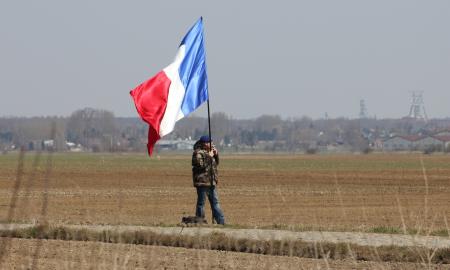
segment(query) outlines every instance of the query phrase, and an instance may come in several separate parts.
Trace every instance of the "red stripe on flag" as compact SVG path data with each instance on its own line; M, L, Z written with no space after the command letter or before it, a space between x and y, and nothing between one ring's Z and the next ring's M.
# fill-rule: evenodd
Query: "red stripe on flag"
M159 132L160 124L166 109L169 89L171 82L170 80L163 71L161 71L153 77L135 88L134 90L130 91L130 94L133 98L137 111L142 119L149 124L148 141L147 147L150 156L152 152L155 142L160 139Z
M151 156L153 151L153 148L157 140L161 139L160 138L159 134L156 131L150 124L149 126L148 135L148 139L147 148L149 156Z

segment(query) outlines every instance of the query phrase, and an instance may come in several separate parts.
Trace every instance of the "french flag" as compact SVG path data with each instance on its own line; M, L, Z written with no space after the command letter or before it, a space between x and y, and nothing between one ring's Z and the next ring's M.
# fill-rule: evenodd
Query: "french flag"
M149 125L147 149L150 156L157 140L173 131L176 122L191 113L203 103L208 100L208 87L202 18L200 18L184 37L179 47L174 61L169 65L153 77L138 86L130 92L140 117Z

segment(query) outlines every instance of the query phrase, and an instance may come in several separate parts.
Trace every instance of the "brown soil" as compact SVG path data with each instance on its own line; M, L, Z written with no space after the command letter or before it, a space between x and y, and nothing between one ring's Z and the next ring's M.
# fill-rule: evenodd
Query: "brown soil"
M368 228L381 227L445 229L450 213L450 156L390 155L297 156L223 156L221 160L219 194L227 223L261 227L266 226L289 226L313 229L361 231ZM129 224L146 225L179 223L182 215L193 215L196 196L191 181L190 156L163 156L159 158L131 155L54 155L51 170L46 169L48 165L44 154L35 170L32 165L33 155L28 153L17 194L16 207L11 213L10 208L17 172L17 156L0 157L0 217L10 217L3 222L14 221L32 222L36 220L45 219L51 223L76 224ZM420 159L424 160L425 175L422 169ZM47 176L48 172L48 190L44 193ZM48 204L43 209L44 198Z
M450 214L450 155L424 156L410 155L271 156L221 156L219 194L227 223L249 227L290 228L304 230L329 230L364 231L373 228L394 228L419 230L423 234L435 231L448 232L448 218ZM190 156L165 156L149 158L143 155L79 155L55 154L51 158L45 153L35 162L35 153L27 153L22 172L18 163L18 155L0 156L0 222L48 222L53 225L64 224L131 224L138 225L177 224L183 215L193 215L196 196L191 181ZM11 248L6 250L3 267L22 269L22 265L32 265L34 250L41 245L37 260L42 269L87 269L93 265L109 269L120 268L169 269L208 269L212 268L259 269L298 269L300 265L308 269L313 268L328 269L327 261L260 255L160 247L93 243L27 240L12 239ZM329 261L330 268L353 269L381 268L386 269L412 269L424 266L397 264L360 263L341 261Z
M308 259L292 257L261 255L242 253L175 248L119 244L109 244L105 243L47 240L12 239L10 243L11 247L2 261L2 269L130 269L450 269L450 266L434 265L426 265L406 263L358 262L348 260L338 260ZM6 239L0 237L0 242ZM39 259L34 259L37 253Z

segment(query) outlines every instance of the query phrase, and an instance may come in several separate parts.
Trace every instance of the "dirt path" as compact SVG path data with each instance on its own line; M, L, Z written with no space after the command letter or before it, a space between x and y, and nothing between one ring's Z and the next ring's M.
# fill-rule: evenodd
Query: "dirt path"
M102 231L107 230L120 232L131 231L150 231L158 234L177 235L202 236L208 235L214 232L221 233L236 239L267 240L301 240L307 242L320 242L343 243L355 244L362 246L371 246L375 247L384 246L423 247L432 249L437 248L450 248L450 238L446 237L410 235L390 234L363 233L357 232L324 232L312 231L298 232L279 230L253 229L241 229L201 227L160 227L138 226L121 225L117 226L105 225L64 225L64 227L76 229L85 229L91 231ZM21 228L31 227L31 224L0 224L0 230L9 230Z

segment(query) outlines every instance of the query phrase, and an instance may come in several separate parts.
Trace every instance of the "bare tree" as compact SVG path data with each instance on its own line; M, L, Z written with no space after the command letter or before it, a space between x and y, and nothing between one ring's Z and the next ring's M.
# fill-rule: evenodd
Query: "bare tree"
M71 115L68 121L66 131L68 140L78 143L91 148L95 151L102 151L106 150L111 151L114 149L116 132L114 114L109 111L90 108L86 108L76 111Z
M226 114L222 112L217 112L219 113L213 113L211 117L211 123L212 135L214 139L216 142L221 144L225 143L224 140L227 135L231 133L231 123L230 119Z

